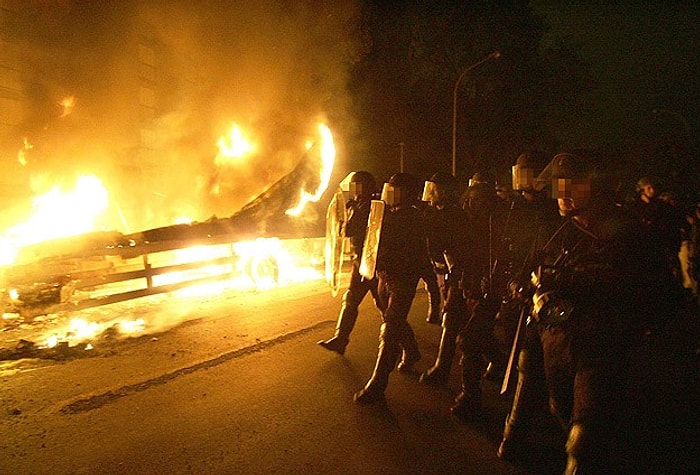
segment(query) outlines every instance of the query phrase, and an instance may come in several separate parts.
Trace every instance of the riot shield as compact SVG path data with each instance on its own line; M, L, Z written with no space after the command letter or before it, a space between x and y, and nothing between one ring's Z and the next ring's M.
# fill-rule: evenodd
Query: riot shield
M374 277L376 269L377 255L385 209L385 205L384 201L378 200L372 200L369 215L366 234L361 259L359 272L365 278L370 279Z
M338 294L342 273L342 264L344 251L345 233L345 224L347 220L346 201L342 189L339 187L329 204L326 215L326 226L324 256L325 260L325 276L334 297Z

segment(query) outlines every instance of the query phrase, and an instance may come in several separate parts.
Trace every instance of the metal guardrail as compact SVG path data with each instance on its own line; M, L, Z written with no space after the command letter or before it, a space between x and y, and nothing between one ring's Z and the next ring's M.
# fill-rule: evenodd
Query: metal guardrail
M237 255L233 243L218 242L207 245L190 241L159 243L151 247L145 246L142 254L131 248L121 253L112 251L100 256L64 256L48 258L33 264L3 269L3 313L10 312L20 313L24 318L32 318L42 314L85 309L183 289L188 287L225 281L246 273L246 268L252 282L263 272L253 266L267 266L268 277L276 278L274 257L262 256L259 263L244 262L249 257ZM323 238L280 239L283 249L309 265L323 266ZM176 253L194 248L211 250L217 256L177 263ZM157 282L159 277L178 276L176 281Z

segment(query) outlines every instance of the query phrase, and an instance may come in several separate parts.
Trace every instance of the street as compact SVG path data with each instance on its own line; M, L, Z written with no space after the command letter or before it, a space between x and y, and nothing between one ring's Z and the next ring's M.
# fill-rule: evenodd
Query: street
M168 297L148 305L136 301L100 312L133 312L151 323L175 313L181 323L169 329L127 340L95 342L91 356L57 361L22 360L2 363L0 473L24 474L111 473L158 474L287 473L435 473L500 474L561 473L563 460L557 445L564 442L554 423L543 417L540 446L529 463L521 467L496 458L496 451L511 398L497 395L500 384L484 381L485 409L483 422L471 427L455 420L448 411L459 384L458 367L454 365L449 388L437 389L418 384L418 375L433 363L441 329L424 321L427 304L423 289L418 292L410 317L423 355L413 374L391 373L386 406L359 407L351 398L370 376L375 359L380 318L369 297L363 302L351 342L343 357L323 349L315 343L332 335L342 295L333 298L324 282L318 281L265 291L181 299ZM633 373L643 390L631 391L628 425L636 435L622 441L624 463L638 473L689 473L697 446L697 355L688 353L698 343L696 314L669 332L679 339L653 338L640 351ZM649 450L649 441L655 441L656 450ZM656 346L663 350L658 360Z

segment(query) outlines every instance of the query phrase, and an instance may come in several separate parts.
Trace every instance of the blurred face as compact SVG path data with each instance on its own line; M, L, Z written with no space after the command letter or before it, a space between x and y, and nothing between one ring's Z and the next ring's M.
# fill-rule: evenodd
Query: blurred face
M582 209L586 207L591 197L591 188L589 180L558 178L552 180L552 198L557 199L559 213L563 216L567 216L574 213L574 211Z
M358 199L368 194L367 188L363 183L359 182L351 182L349 185L349 192L354 199Z
M385 202L388 206L393 207L398 206L404 200L403 191L401 188L394 187L391 183L384 183L381 196L381 200Z
M512 172L513 190L530 190L534 188L535 180L535 170L532 168L528 168L517 165L512 166Z

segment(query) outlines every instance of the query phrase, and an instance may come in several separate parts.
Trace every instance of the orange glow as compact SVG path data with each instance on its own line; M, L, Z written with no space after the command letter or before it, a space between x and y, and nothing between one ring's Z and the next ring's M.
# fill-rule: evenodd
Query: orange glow
M215 164L219 166L232 163L243 158L244 156L252 154L255 150L255 145L245 137L240 127L234 123L228 137L221 137L217 143L219 151L215 159Z
M320 153L321 159L320 180L320 184L317 190L312 193L302 189L300 193L300 201L296 206L286 211L286 215L297 216L301 213L308 202L315 202L319 200L327 187L333 170L336 152L332 134L329 128L324 124L319 124L318 127L321 138L321 148Z
M77 235L93 231L96 227L96 219L108 209L108 193L98 178L91 175L84 175L79 177L73 190L64 192L59 186L55 186L47 192L34 198L32 203L33 213L28 220L5 231L0 237L0 265L7 265L12 263L21 247L52 239Z
M62 108L62 112L59 118L63 118L69 115L73 110L75 106L76 101L74 96L70 96L60 100L59 104Z
M18 155L18 159L19 163L23 166L27 165L26 153L27 151L32 149L33 145L29 143L28 139L24 138L23 144L23 148L19 150Z

